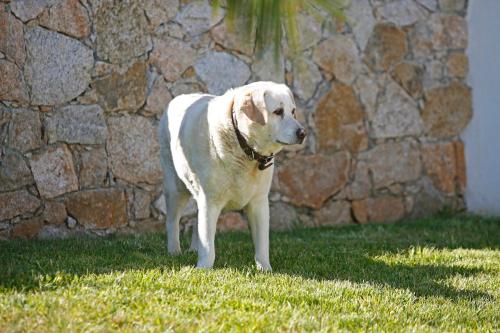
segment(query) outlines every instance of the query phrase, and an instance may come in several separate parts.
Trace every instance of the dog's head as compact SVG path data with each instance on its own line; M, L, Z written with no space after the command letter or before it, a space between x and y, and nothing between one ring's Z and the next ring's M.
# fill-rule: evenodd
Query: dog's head
M256 82L241 88L235 97L235 107L239 112L238 119L241 124L241 117L246 128L245 132L260 147L268 147L272 150L278 150L284 145L300 144L304 141L306 134L305 128L296 120L296 107L292 92L286 85L269 82Z

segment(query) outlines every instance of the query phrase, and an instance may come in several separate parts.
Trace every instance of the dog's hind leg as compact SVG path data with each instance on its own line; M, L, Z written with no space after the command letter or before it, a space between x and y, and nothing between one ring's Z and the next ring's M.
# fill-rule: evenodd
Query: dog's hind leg
M178 254L181 252L179 236L179 223L182 213L188 202L191 195L183 185L184 189L172 189L172 187L167 185L165 187L165 198L167 215L166 220L167 242L167 249L170 254Z
M167 249L170 254L178 254L181 252L179 236L179 222L183 212L191 196L189 191L181 180L177 175L172 161L167 153L166 159L162 157L162 161L164 176L164 192L166 207L166 221L167 243Z
M198 251L198 245L199 241L198 234L198 223L197 220L193 226L193 230L192 235L191 242L189 250L194 252Z
M191 195L187 188L177 174L173 162L172 154L170 148L170 136L165 115L164 114L160 122L159 132L160 150L160 160L163 168L164 182L164 194L166 206L166 221L167 243L167 249L170 254L178 254L181 252L179 236L179 222L183 211L188 202Z

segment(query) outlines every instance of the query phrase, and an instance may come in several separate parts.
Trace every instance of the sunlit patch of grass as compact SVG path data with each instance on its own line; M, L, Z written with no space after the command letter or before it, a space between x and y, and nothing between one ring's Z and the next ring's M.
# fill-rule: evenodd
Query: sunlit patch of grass
M257 272L254 267L250 235L244 232L222 234L217 237L217 257L215 268L209 271L195 269L196 255L190 252L173 258L166 254L164 235L118 236L102 239L75 239L44 241L16 241L0 242L0 332L93 331L325 331L498 331L500 322L500 219L457 216L386 225L349 226L337 228L304 229L271 234L271 256L274 272L269 274ZM183 241L183 248L187 248L188 236Z

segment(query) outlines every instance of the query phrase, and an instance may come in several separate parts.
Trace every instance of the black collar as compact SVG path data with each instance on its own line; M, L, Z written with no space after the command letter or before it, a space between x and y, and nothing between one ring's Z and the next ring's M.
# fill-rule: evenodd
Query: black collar
M259 170L264 170L269 167L274 163L270 162L272 161L274 157L273 153L269 156L262 155L257 152L251 147L248 144L246 140L239 130L237 126L236 114L233 108L231 111L231 117L233 126L240 146L250 160L254 160L258 161L258 166Z

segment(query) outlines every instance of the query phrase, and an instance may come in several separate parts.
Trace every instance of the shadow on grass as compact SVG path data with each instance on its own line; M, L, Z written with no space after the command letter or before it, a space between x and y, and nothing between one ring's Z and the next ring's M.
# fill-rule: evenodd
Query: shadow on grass
M434 265L424 264L426 265L416 264L411 265L401 264L390 265L379 261L374 260L368 256L364 256L356 254L345 254L350 256L350 263L334 264L330 270L313 271L315 270L306 271L311 267L307 263L302 267L298 267L295 269L286 269L282 273L318 280L344 280L357 283L366 283L374 285L387 286L393 288L411 291L416 297L442 297L455 300L460 299L470 299L485 298L489 300L493 300L492 296L485 292L470 290L462 290L444 284L443 280L458 275L465 277L469 277L484 272L483 269L446 266L442 264ZM346 258L340 256L336 256L339 262Z
M391 258L401 254L407 257L409 253L425 249L499 249L500 219L484 219L477 217L457 217L434 220L425 220L389 225L348 226L339 228L304 229L287 232L272 232L271 237L271 259L275 273L284 274L317 280L343 280L358 283L367 283L412 291L417 297L442 297L450 299L476 299L481 298L494 299L491 295L478 291L458 289L442 281L455 276L469 277L482 273L482 269L447 264L445 260L438 264L428 264L415 260L408 264L392 260L394 264L381 261L380 256ZM153 269L178 270L184 266L194 266L197 256L192 252L175 257L167 256L165 248L165 237L161 233L141 236L118 236L105 238L32 241L14 241L0 242L0 290L43 290L44 277L50 278L59 272L80 276L138 269L143 270ZM253 246L248 232L218 234L216 268L226 267L241 270L251 271L253 266ZM183 249L187 248L188 236L183 238Z

